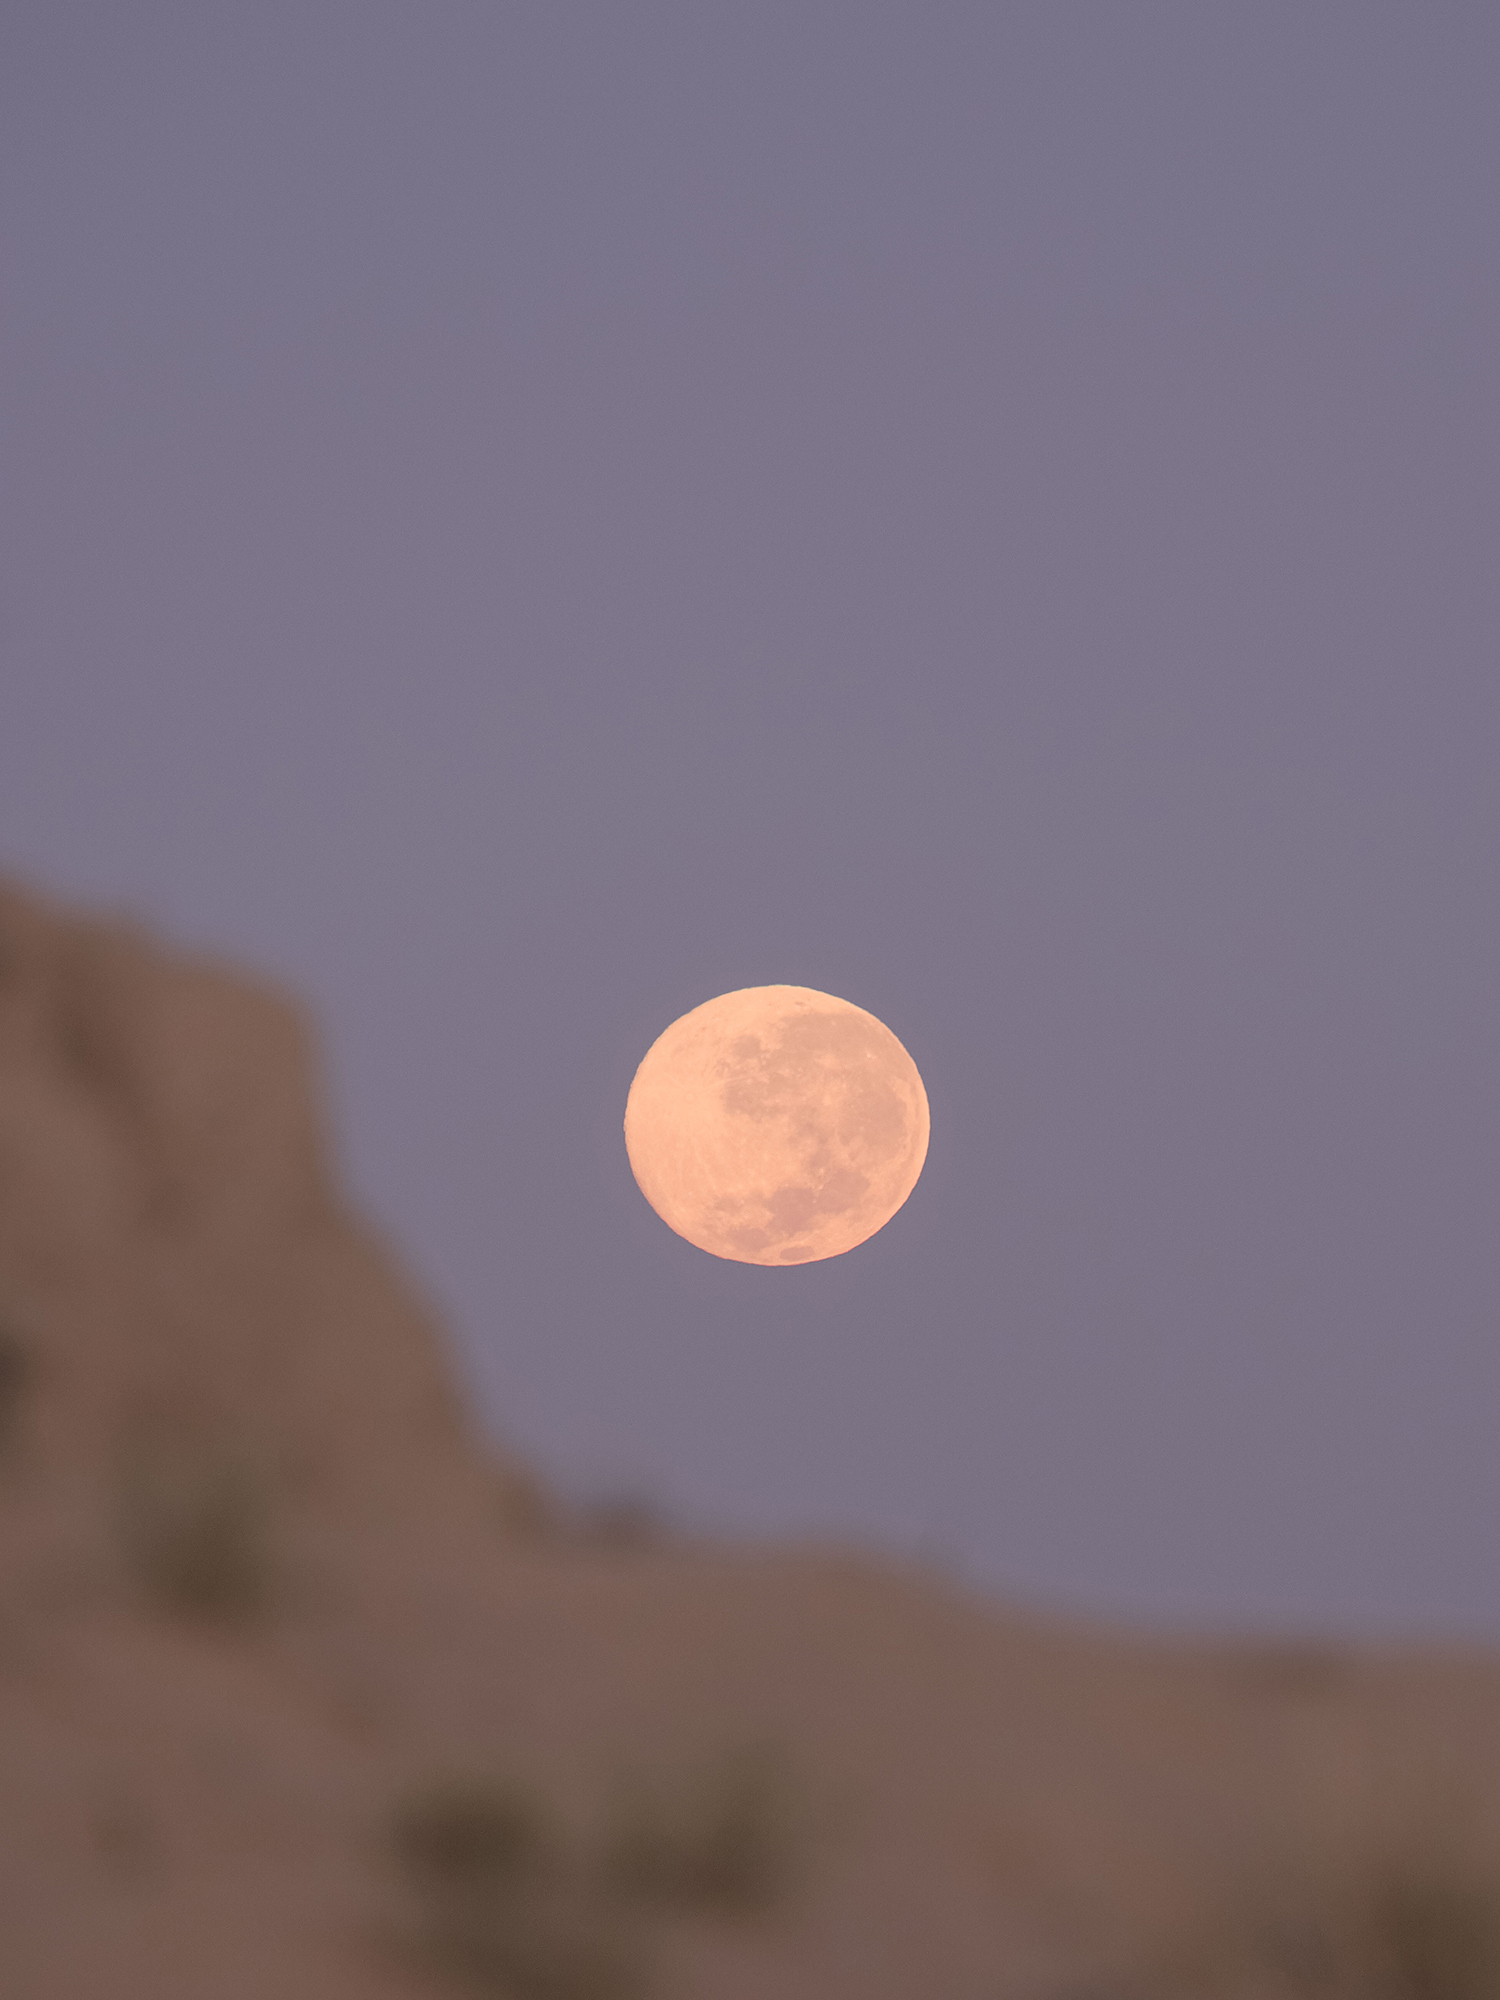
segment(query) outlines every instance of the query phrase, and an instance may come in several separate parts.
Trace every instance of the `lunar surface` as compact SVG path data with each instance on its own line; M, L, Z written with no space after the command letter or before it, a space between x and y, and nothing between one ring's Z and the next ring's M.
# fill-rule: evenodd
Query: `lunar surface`
M806 987L775 985L735 991L706 1002L674 1022L650 1048L636 1073L625 1110L625 1139L634 1176L651 1207L676 1232L713 1256L762 1265L800 1264L845 1253L876 1233L905 1202L922 1171L929 1139L929 1103L916 1065L897 1037L871 1014L849 1002Z

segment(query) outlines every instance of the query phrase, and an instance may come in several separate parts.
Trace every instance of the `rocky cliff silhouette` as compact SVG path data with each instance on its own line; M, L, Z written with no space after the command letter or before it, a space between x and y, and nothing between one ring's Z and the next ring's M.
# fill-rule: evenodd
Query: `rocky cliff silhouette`
M712 2000L1025 2000L1207 1992L1472 2000L1500 1990L1496 1879L1500 1670L1488 1656L1152 1642L1007 1616L934 1578L843 1551L733 1549L576 1531L465 1422L434 1324L381 1244L346 1210L324 1151L306 1025L288 1002L234 973L168 952L135 928L71 914L0 888L0 1993L8 2000L408 2000L467 1990L550 2000L681 1994Z

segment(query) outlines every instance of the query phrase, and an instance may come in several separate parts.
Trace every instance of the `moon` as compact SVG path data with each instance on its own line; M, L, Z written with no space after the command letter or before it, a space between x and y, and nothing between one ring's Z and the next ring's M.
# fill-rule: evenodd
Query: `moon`
M844 1254L877 1233L905 1202L922 1172L929 1141L929 1106L919 1071L903 1044L879 1019L849 1001L801 986L771 985L738 990L709 1000L672 1023L645 1053L629 1092L623 1128L631 1167L645 1199L671 1229L713 1256L758 1265L794 1265Z

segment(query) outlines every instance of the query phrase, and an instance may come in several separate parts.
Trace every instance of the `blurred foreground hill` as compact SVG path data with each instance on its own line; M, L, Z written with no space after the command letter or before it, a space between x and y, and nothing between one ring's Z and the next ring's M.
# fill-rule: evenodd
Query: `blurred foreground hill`
M0 1994L7 2000L404 2000L468 1992L550 2000L1108 2000L1206 1994L1433 2000L1500 1995L1500 1662L1473 1654L1149 1642L1017 1619L918 1573L837 1551L718 1548L572 1524L467 1428L433 1325L381 1245L343 1207L323 1150L305 1028L287 1002L234 975L0 887Z

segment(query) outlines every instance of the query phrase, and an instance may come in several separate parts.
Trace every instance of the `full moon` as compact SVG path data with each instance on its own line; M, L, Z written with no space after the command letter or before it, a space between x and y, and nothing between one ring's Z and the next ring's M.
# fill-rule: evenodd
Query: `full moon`
M874 1016L846 1000L800 986L776 985L738 990L705 1002L673 1023L646 1052L629 1092L623 1128L634 1178L653 1209L679 1235L717 1257L761 1265L799 1264L844 1254L877 1233L906 1201L923 1169L929 1138L929 1103L916 1065L898 1038Z

